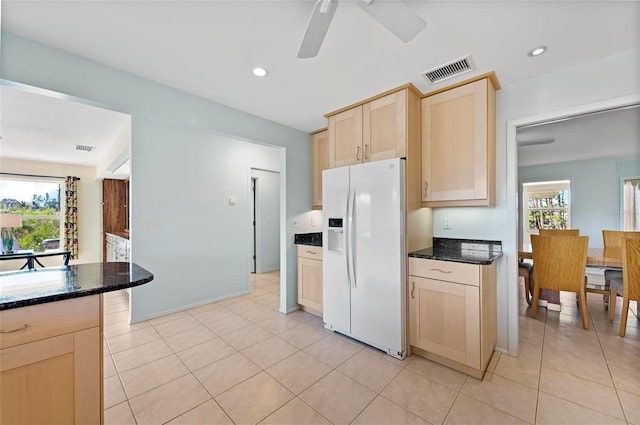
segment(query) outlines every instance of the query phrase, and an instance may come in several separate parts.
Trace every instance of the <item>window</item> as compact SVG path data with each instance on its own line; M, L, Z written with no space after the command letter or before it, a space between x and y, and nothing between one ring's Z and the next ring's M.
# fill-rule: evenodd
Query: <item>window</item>
M61 249L62 231L64 224L62 212L62 194L64 182L59 179L33 178L11 178L3 176L0 179L0 213L17 213L21 215L23 227L12 230L17 241L18 249L25 250L32 250L36 252L53 251Z
M623 222L623 230L628 231L640 231L640 178L635 179L625 179L623 185L623 209L624 213Z
M530 238L530 234L537 234L539 228L550 229L570 229L570 181L566 180L560 181L549 181L523 184L523 242L529 244Z

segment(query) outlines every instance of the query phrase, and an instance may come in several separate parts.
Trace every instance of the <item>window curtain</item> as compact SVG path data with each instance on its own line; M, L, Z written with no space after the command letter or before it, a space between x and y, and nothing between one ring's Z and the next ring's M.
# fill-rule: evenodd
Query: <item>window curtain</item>
M65 179L65 203L64 226L64 250L70 252L70 259L78 259L78 210L77 187L77 183L81 178L71 176L67 176Z
M624 184L624 199L623 203L624 209L624 231L640 231L640 180L626 180Z

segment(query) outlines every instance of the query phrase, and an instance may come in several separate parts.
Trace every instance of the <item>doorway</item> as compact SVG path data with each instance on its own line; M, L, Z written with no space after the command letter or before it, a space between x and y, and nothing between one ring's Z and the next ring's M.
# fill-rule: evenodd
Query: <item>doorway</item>
M512 251L517 253L519 242L520 205L521 199L519 191L518 168L519 164L518 155L517 133L522 128L566 120L570 118L589 115L620 108L625 108L640 104L640 98L637 94L598 102L586 104L546 113L539 114L517 119L508 120L506 131L506 147L507 167L506 171L507 191L506 205L514 214L508 214L508 227L511 229L506 239L505 245ZM508 340L508 351L510 356L518 356L519 334L518 328L519 318L519 288L517 284L518 267L516 254L515 261L509 261L507 265L507 272L508 276L507 311L509 325Z
M251 169L251 218L250 271L257 274L277 272L280 268L280 173L268 170Z

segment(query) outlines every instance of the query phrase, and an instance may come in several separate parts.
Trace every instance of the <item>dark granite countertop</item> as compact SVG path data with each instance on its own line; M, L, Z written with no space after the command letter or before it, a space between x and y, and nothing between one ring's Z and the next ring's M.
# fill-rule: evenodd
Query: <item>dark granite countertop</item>
M5 310L38 304L91 295L123 289L144 284L153 280L153 274L134 263L124 262L105 262L56 267L51 267L29 270L0 272L0 310Z
M433 238L433 247L420 250L409 253L409 257L439 260L466 263L471 264L486 265L490 264L499 258L502 254L501 245L501 241L491 241L464 239Z
M313 232L309 233L300 233L294 235L294 243L300 245L318 246L322 246L322 232Z

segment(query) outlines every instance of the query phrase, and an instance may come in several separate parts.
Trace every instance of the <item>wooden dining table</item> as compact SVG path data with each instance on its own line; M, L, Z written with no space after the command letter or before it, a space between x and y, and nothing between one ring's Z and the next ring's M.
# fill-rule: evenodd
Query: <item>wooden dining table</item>
M599 267L622 268L622 264L621 260L617 259L607 258L603 256L603 248L589 248L587 255L587 267ZM533 254L530 248L526 247L521 247L518 253L518 259L533 259Z

